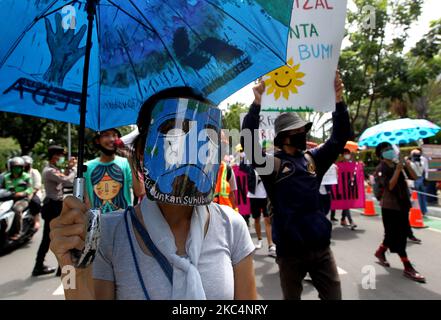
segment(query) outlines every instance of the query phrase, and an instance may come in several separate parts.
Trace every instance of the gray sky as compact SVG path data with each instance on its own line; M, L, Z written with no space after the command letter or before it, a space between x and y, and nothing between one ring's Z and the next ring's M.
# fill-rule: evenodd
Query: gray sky
M405 51L407 51L416 44L416 43L424 34L428 32L429 28L430 21L436 20L441 18L441 0L425 0L424 2L423 11L418 21L414 24L409 32L409 38L407 42ZM253 84L250 84L245 87L234 94L225 100L220 104L220 109L226 109L228 104L233 104L237 102L241 102L248 105L252 102L253 98L252 88ZM353 5L351 0L349 0L349 6ZM322 125L318 124L316 125L319 127ZM393 32L393 30L388 32Z

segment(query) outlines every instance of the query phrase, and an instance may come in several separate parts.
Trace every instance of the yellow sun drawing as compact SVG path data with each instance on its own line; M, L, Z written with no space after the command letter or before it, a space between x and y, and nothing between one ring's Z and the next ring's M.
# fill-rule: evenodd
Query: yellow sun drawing
M267 75L269 78L265 80L265 85L267 88L267 95L270 95L274 93L275 100L279 99L282 94L287 101L290 95L290 91L294 94L298 94L298 87L299 87L305 84L301 79L306 75L302 72L296 72L300 69L300 64L294 65L293 58L290 58L287 63L287 65L281 67L272 72Z

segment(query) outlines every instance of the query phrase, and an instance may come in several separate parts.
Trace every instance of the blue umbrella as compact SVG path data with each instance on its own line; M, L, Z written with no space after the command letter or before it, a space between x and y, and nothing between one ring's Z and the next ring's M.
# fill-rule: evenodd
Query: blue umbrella
M0 0L1 5L0 20L1 39L0 56L0 110L59 120L80 125L79 140L79 165L83 159L84 127L99 130L135 123L140 105L149 97L165 88L187 86L192 87L216 104L260 76L285 64L289 28L293 0L268 1L264 0L115 0ZM82 177L82 165L77 176Z
M384 122L380 124L369 128L363 132L359 139L358 146L367 146L374 147L383 142L388 142L392 144L404 144L421 139L433 136L437 134L441 128L429 121L422 119L414 119L404 118L406 119L401 119Z

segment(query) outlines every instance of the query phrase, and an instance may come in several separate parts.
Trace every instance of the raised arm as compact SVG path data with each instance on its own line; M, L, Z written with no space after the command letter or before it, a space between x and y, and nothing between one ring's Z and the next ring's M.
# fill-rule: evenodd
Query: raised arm
M323 176L342 151L346 143L350 138L352 134L347 107L343 100L343 93L344 87L342 81L337 71L334 85L336 94L336 108L332 115L333 127L331 137L322 146L309 151L315 161L318 176Z
M62 184L63 186L70 187L73 185L73 181L76 175L76 171L75 168L68 168L67 176L58 172L57 173L55 169L50 169L45 175L45 180L54 182L58 184Z
M274 161L274 157L268 157L263 151L259 141L259 133L260 115L262 94L265 90L265 85L263 81L253 88L255 98L249 109L249 110L243 121L242 126L241 146L245 153L247 158L251 163L252 166L257 169L259 174L265 179L265 176L272 175L273 171L267 169L272 167L267 164L273 164L268 161ZM259 170L259 168L266 168L263 170Z

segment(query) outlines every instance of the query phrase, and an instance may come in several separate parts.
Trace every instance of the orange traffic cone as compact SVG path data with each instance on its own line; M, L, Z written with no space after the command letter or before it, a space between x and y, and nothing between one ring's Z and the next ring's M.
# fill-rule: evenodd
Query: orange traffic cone
M372 194L372 187L369 185L367 185L366 190L366 194Z
M416 191L413 191L412 193L411 200L414 201L418 201L418 195ZM419 206L419 203L418 204Z
M377 216L378 214L376 213L373 196L372 193L372 188L369 184L366 188L366 196L364 212L362 215L369 216Z
M410 226L414 228L424 228L428 227L424 225L424 222L422 213L420 209L417 192L413 190L412 195L412 203L413 207L410 210L409 220L410 222Z

